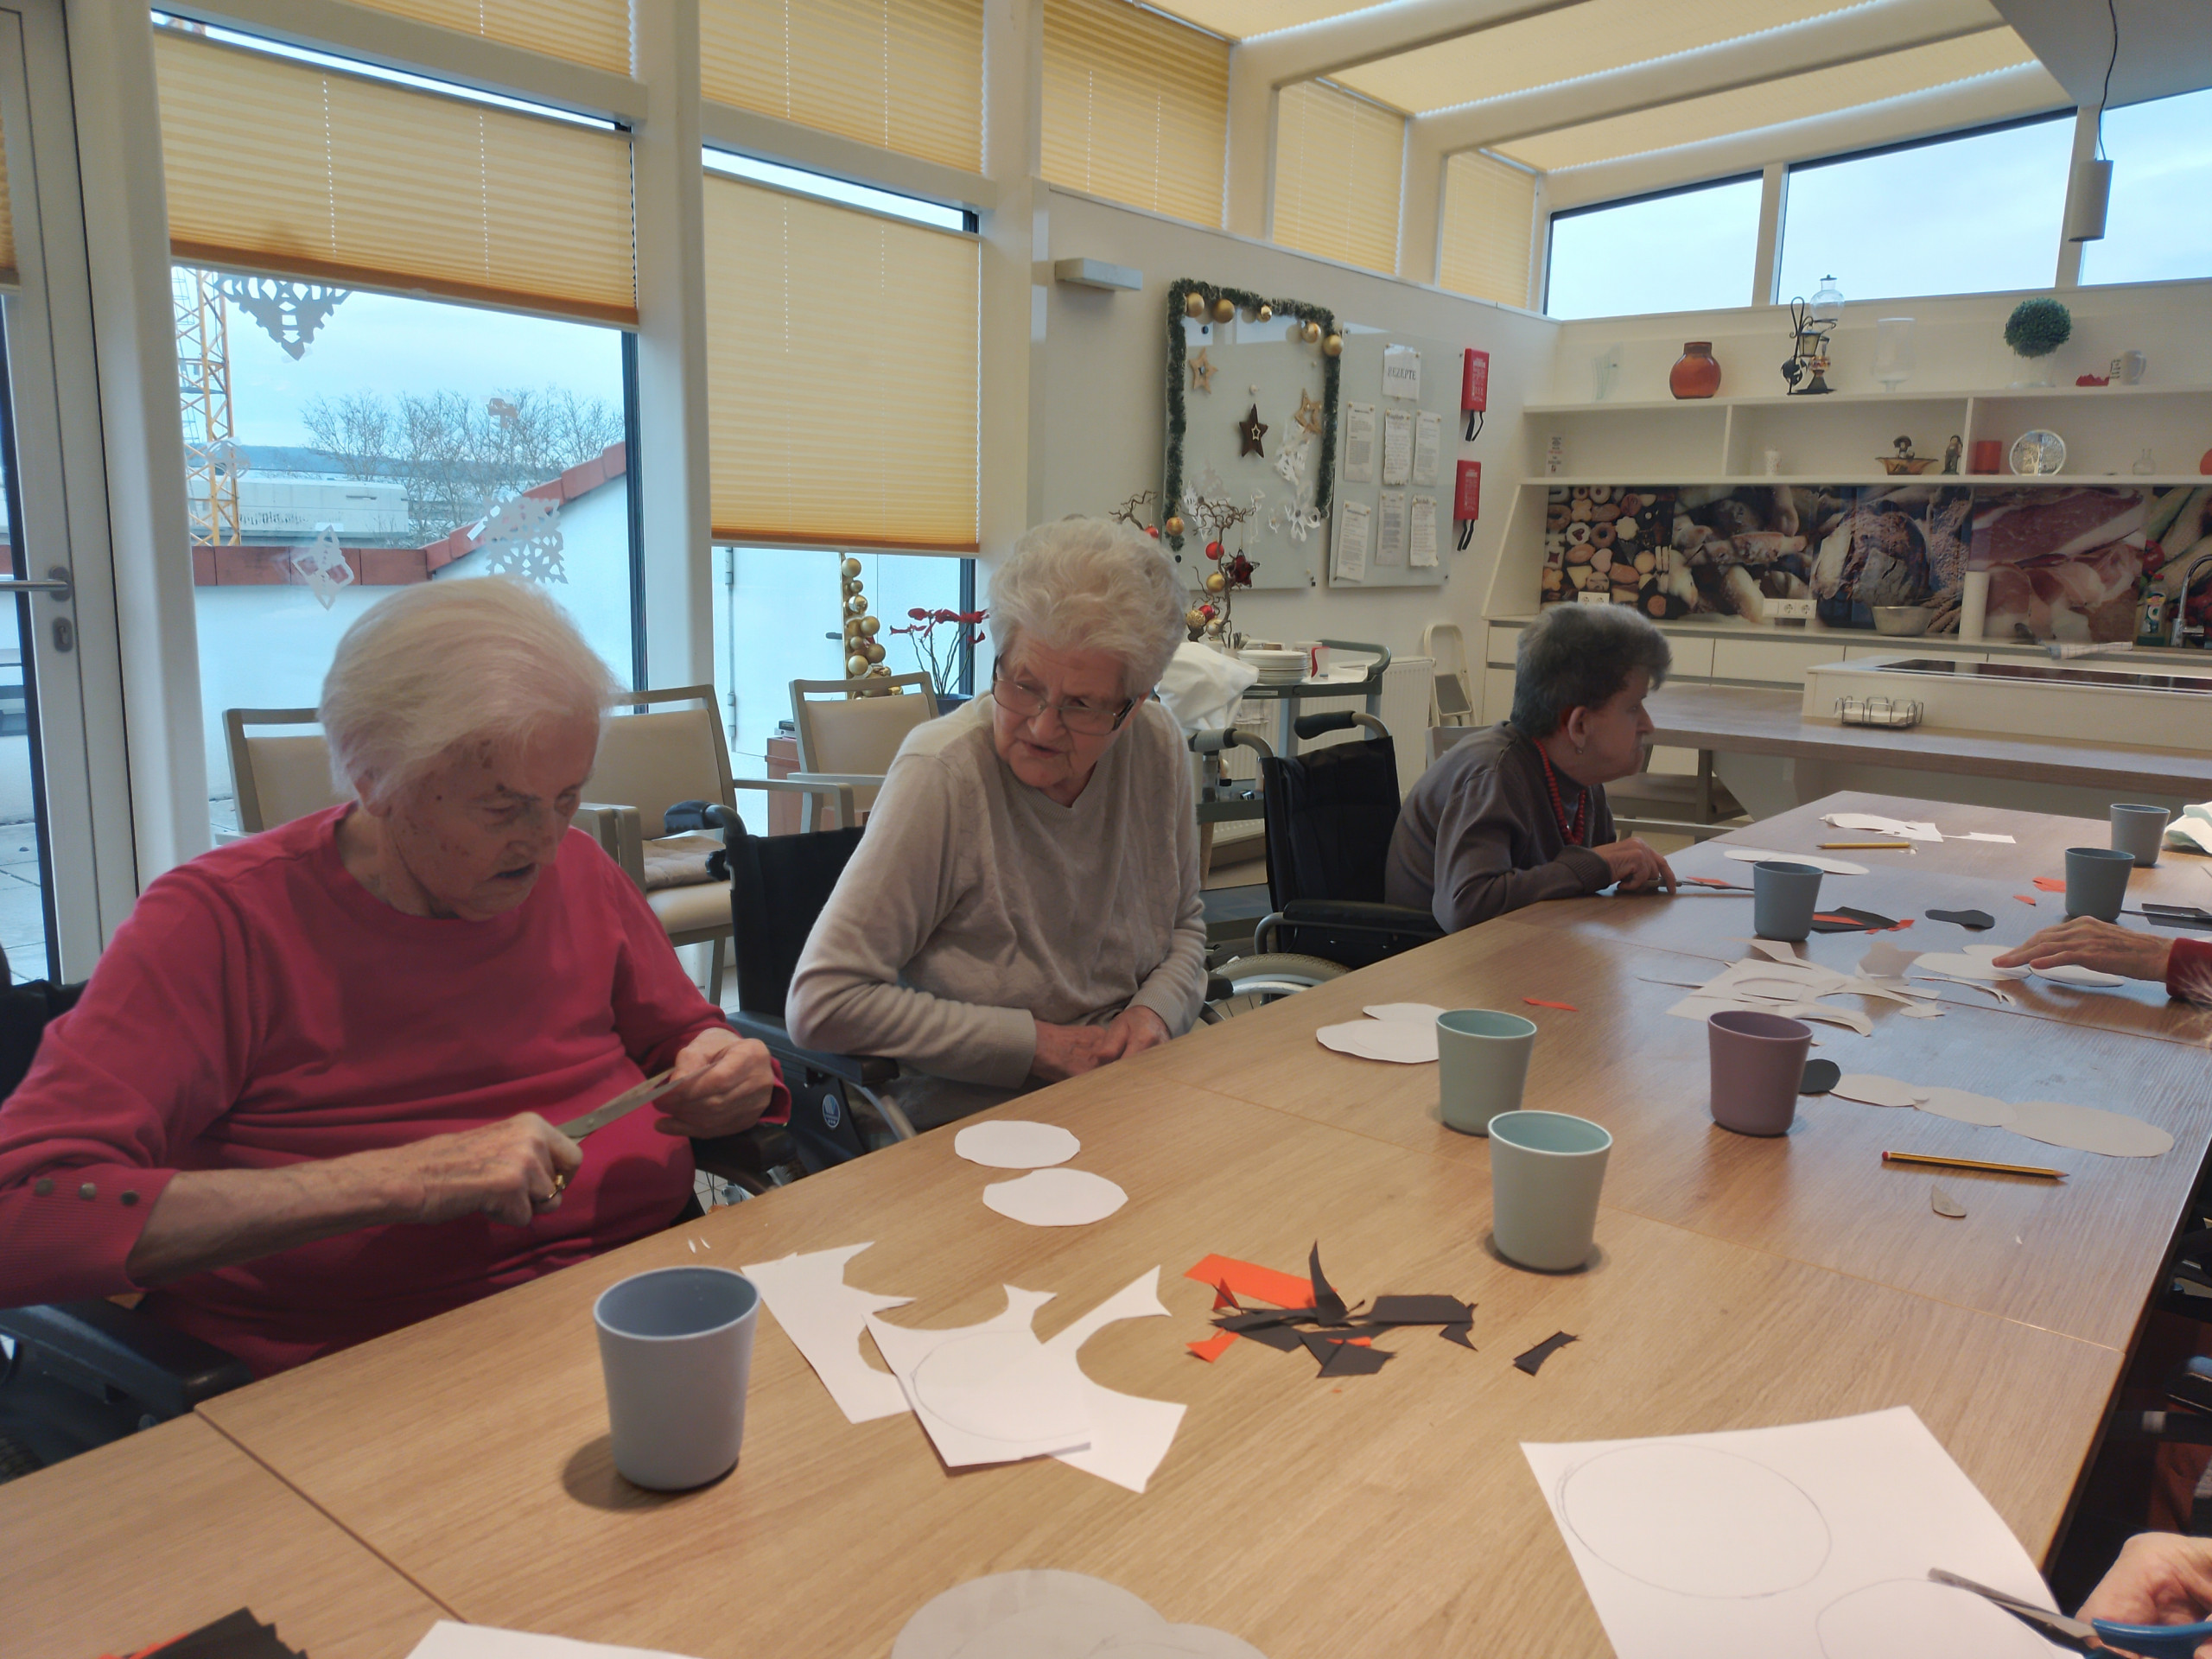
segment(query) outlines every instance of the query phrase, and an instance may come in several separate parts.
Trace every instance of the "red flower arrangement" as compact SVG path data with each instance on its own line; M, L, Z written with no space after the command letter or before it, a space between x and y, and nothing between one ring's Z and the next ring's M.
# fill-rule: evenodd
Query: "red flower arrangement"
M912 607L908 611L909 626L888 629L891 634L909 637L919 667L929 675L939 697L950 695L957 673L960 650L983 642L985 636L980 626L988 619L988 610L959 612L946 608ZM950 625L952 632L941 641L935 632L940 625Z

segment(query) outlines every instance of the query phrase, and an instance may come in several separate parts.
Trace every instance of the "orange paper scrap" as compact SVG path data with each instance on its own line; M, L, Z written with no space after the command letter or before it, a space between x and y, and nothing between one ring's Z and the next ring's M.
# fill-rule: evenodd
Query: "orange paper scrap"
M1577 1012L1580 1011L1575 1006L1563 1002L1524 996L1522 1000L1525 1005L1550 1008L1570 1012Z
M2018 901L2034 907L2039 902L2031 896L2021 894L2012 895Z
M1215 1286L1216 1294L1214 1311L1218 1312L1225 1309L1240 1312L1243 1310L1225 1282L1217 1282Z
M1223 1331L1202 1342L1193 1342L1186 1344L1191 1351L1198 1357L1211 1363L1237 1339L1237 1333L1230 1331Z
M2044 892L2063 893L2066 890L2066 883L2062 880L2044 876L2034 877L2032 884L2038 889Z
M1185 1276L1218 1290L1225 1288L1239 1296L1255 1298L1284 1308L1309 1307L1314 1303L1311 1280L1212 1254L1186 1271Z

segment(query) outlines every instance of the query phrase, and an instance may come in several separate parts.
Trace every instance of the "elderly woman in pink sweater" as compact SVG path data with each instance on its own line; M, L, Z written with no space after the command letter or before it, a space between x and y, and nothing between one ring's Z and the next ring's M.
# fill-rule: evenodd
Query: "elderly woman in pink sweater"
M787 1097L765 1049L737 1037L687 978L650 907L592 838L568 828L593 767L610 677L552 601L519 582L486 578L425 584L385 600L353 625L339 645L320 707L337 779L356 799L210 852L153 881L102 957L78 1006L49 1026L29 1076L0 1107L0 1306L148 1289L144 1309L270 1373L550 1271L668 1225L690 1200L694 1171L687 1138L741 1129ZM682 1079L655 1104L601 1129L584 1149L553 1128L670 1066Z

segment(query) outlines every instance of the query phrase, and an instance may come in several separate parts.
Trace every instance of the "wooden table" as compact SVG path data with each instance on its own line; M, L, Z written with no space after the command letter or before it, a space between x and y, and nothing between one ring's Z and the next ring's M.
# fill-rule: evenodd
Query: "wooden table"
M0 1488L0 1607L5 1607L3 1645L12 1659L90 1659L101 1653L127 1653L198 1627L244 1605L311 1659L395 1659L412 1647L445 1611L203 1420L184 1417Z

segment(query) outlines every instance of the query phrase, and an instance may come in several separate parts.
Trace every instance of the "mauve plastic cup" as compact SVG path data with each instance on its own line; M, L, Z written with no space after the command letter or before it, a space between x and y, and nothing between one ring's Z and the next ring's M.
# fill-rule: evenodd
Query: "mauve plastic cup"
M601 1295L593 1307L608 1401L613 1457L618 1471L632 1484L650 1490L677 1491L702 1486L726 1474L738 1461L760 1297L753 1282L729 1268L685 1266L648 1271L619 1281Z
M1777 1136L1787 1134L1793 1124L1797 1097L1812 1038L1810 1028L1803 1022L1778 1014L1730 1009L1708 1016L1707 1025L1711 1072L1710 1108L1713 1119L1724 1128L1751 1135Z
M2148 804L2113 804L2109 809L2113 849L2130 854L2138 868L2150 868L2157 865L2170 817L2165 808Z
M2066 883L2064 908L2067 917L2088 916L2110 923L2117 923L2137 860L2132 853L2108 849L2072 848L2066 849Z
M1808 938L1817 905L1823 871L1815 866L1781 861L1762 861L1753 865L1754 891L1753 931L1758 937L1779 942L1800 942Z

